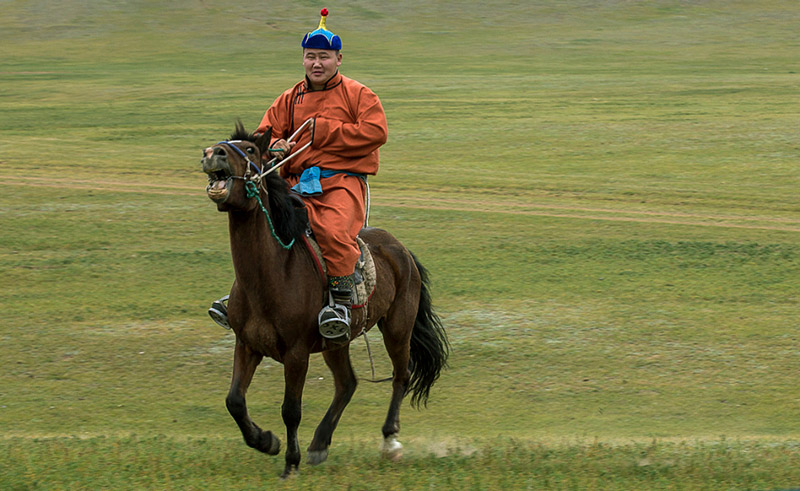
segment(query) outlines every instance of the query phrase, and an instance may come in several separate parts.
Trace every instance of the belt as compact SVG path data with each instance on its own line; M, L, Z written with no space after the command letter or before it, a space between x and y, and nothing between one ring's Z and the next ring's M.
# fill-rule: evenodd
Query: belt
M358 177L363 180L367 179L365 174L355 173L346 171L323 169L316 166L305 169L301 175L298 183L290 189L302 196L314 196L322 194L320 179L331 177L338 174L345 174L351 176Z

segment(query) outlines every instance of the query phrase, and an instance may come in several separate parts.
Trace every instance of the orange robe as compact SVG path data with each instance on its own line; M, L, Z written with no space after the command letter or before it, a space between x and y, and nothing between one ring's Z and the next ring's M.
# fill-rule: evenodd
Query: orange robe
M312 145L280 168L281 175L293 186L298 183L300 175L307 168L315 166L323 169L369 175L376 175L379 164L379 147L386 142L388 133L385 115L378 97L363 84L343 76L337 71L323 90L311 91L307 80L300 82L279 96L265 114L256 132L263 132L272 127L272 146L278 139L286 139L309 118L315 118ZM321 179L322 195L302 196L307 206L310 223L327 264L329 276L343 276L352 274L360 253L356 241L356 236L363 225L365 213L365 185L361 178L343 173ZM311 132L304 130L296 139L296 148L300 148L312 138Z

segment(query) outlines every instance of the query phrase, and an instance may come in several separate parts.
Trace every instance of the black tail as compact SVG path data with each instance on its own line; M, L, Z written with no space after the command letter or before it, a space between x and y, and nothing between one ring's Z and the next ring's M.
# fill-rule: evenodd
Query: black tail
M439 377L442 369L446 368L450 347L445 330L437 314L433 312L429 288L429 279L427 270L422 266L417 258L412 254L414 260L421 277L421 288L418 312L412 332L410 343L410 364L411 376L407 391L412 393L411 404L417 406L426 405L430 389Z

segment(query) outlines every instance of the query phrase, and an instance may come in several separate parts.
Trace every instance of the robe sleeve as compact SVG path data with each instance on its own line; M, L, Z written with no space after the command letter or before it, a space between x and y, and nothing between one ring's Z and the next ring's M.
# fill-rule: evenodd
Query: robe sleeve
M287 92L278 97L268 109L264 115L261 122L256 132L266 132L268 127L272 127L272 138L270 143L271 148L277 140L289 138L288 132L290 123L289 119L291 114L291 109L288 102L292 100L291 95L288 90Z
M359 91L350 97L350 106L356 108L356 123L348 123L319 116L315 118L314 140L311 148L322 149L328 153L348 158L363 157L376 150L387 141L388 132L385 114L379 99L371 90L363 86Z

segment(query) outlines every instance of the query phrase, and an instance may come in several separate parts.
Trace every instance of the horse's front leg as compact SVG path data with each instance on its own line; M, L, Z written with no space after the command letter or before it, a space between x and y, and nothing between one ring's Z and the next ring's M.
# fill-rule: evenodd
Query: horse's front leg
M335 389L334 398L327 412L315 431L314 437L308 449L307 462L312 465L320 464L326 460L333 433L345 408L351 399L357 385L357 380L352 368L349 352L349 345L336 350L323 352L324 360L333 374Z
M263 356L255 353L237 338L234 353L234 367L230 390L226 400L226 405L229 412L235 420L241 431L247 445L270 455L276 455L280 449L280 440L269 431L264 431L255 424L250 417L247 410L245 395L254 375L255 371Z
M293 353L289 352L284 358L285 393L282 408L282 415L287 431L287 445L285 457L286 463L284 471L281 477L286 478L298 469L301 458L297 433L302 414L302 395L309 362L309 356L308 352L300 353Z

